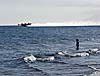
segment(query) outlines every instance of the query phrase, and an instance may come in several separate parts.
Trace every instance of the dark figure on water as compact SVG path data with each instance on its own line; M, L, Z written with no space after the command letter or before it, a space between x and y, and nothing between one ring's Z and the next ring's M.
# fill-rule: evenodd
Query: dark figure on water
M79 39L76 39L76 50L79 50Z

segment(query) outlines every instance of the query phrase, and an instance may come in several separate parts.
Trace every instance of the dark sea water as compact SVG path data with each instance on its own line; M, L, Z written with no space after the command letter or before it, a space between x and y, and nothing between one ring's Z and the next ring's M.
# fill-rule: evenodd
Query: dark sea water
M100 54L93 54L89 56L81 57L75 57L71 58L63 56L58 57L55 61L51 61L47 62L36 61L31 63L28 63L24 62L23 57L24 57L31 54L38 56L44 56L48 54L53 54L56 52L60 51L77 52L75 44L75 39L77 39L78 38L80 42L80 50L78 51L84 51L88 49L96 48L100 49L100 27L98 26L82 26L70 27L72 26L64 27L26 27L8 26L1 26L0 29L0 76L88 76L95 72L95 70L91 68L88 67L88 65L92 66L98 69L100 68Z

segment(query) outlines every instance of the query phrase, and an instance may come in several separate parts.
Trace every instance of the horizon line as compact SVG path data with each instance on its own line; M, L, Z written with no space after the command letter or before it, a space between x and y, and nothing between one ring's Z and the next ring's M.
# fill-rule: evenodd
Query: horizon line
M51 22L39 23L35 23L29 22L33 24L31 25L27 25L30 26L85 26L96 25L100 25L100 23L87 22L77 22L79 23L75 22ZM0 26L6 26L4 25L9 26L18 26L18 24L0 24ZM28 23L26 22L21 22L24 23Z

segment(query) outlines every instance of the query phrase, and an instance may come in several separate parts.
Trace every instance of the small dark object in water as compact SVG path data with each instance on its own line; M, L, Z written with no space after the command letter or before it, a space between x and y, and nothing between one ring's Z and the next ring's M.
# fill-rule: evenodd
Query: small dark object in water
M79 50L79 39L76 39L76 50Z
M20 23L22 24L18 24L18 26L22 26L26 27L27 25L31 25L33 23Z

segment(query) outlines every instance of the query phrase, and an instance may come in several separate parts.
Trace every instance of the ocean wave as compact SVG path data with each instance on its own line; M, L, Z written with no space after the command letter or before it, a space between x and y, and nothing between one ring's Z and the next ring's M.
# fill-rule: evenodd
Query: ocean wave
M56 53L59 55L64 56L75 57L79 57L88 56L92 54L95 54L100 53L100 50L99 52L98 48L92 48L94 49L90 49L86 51L83 51L74 53L70 53L67 51L60 51Z
M40 55L41 54L37 55L33 55L31 54L27 56L23 57L23 59L25 62L29 62L40 61L53 61L57 59L58 58L60 58L57 56L63 56L72 58L73 57L81 57L88 56L92 54L97 54L97 52L100 53L100 50L99 52L97 48L94 49L90 49L87 51L83 51L74 53L70 53L66 51L60 51L52 54L48 54Z
M54 56L46 57L48 58L44 58L40 57L42 58L37 58L33 55L32 54L29 56L27 56L23 58L25 62L29 62L40 61L51 61L55 60L55 57Z

